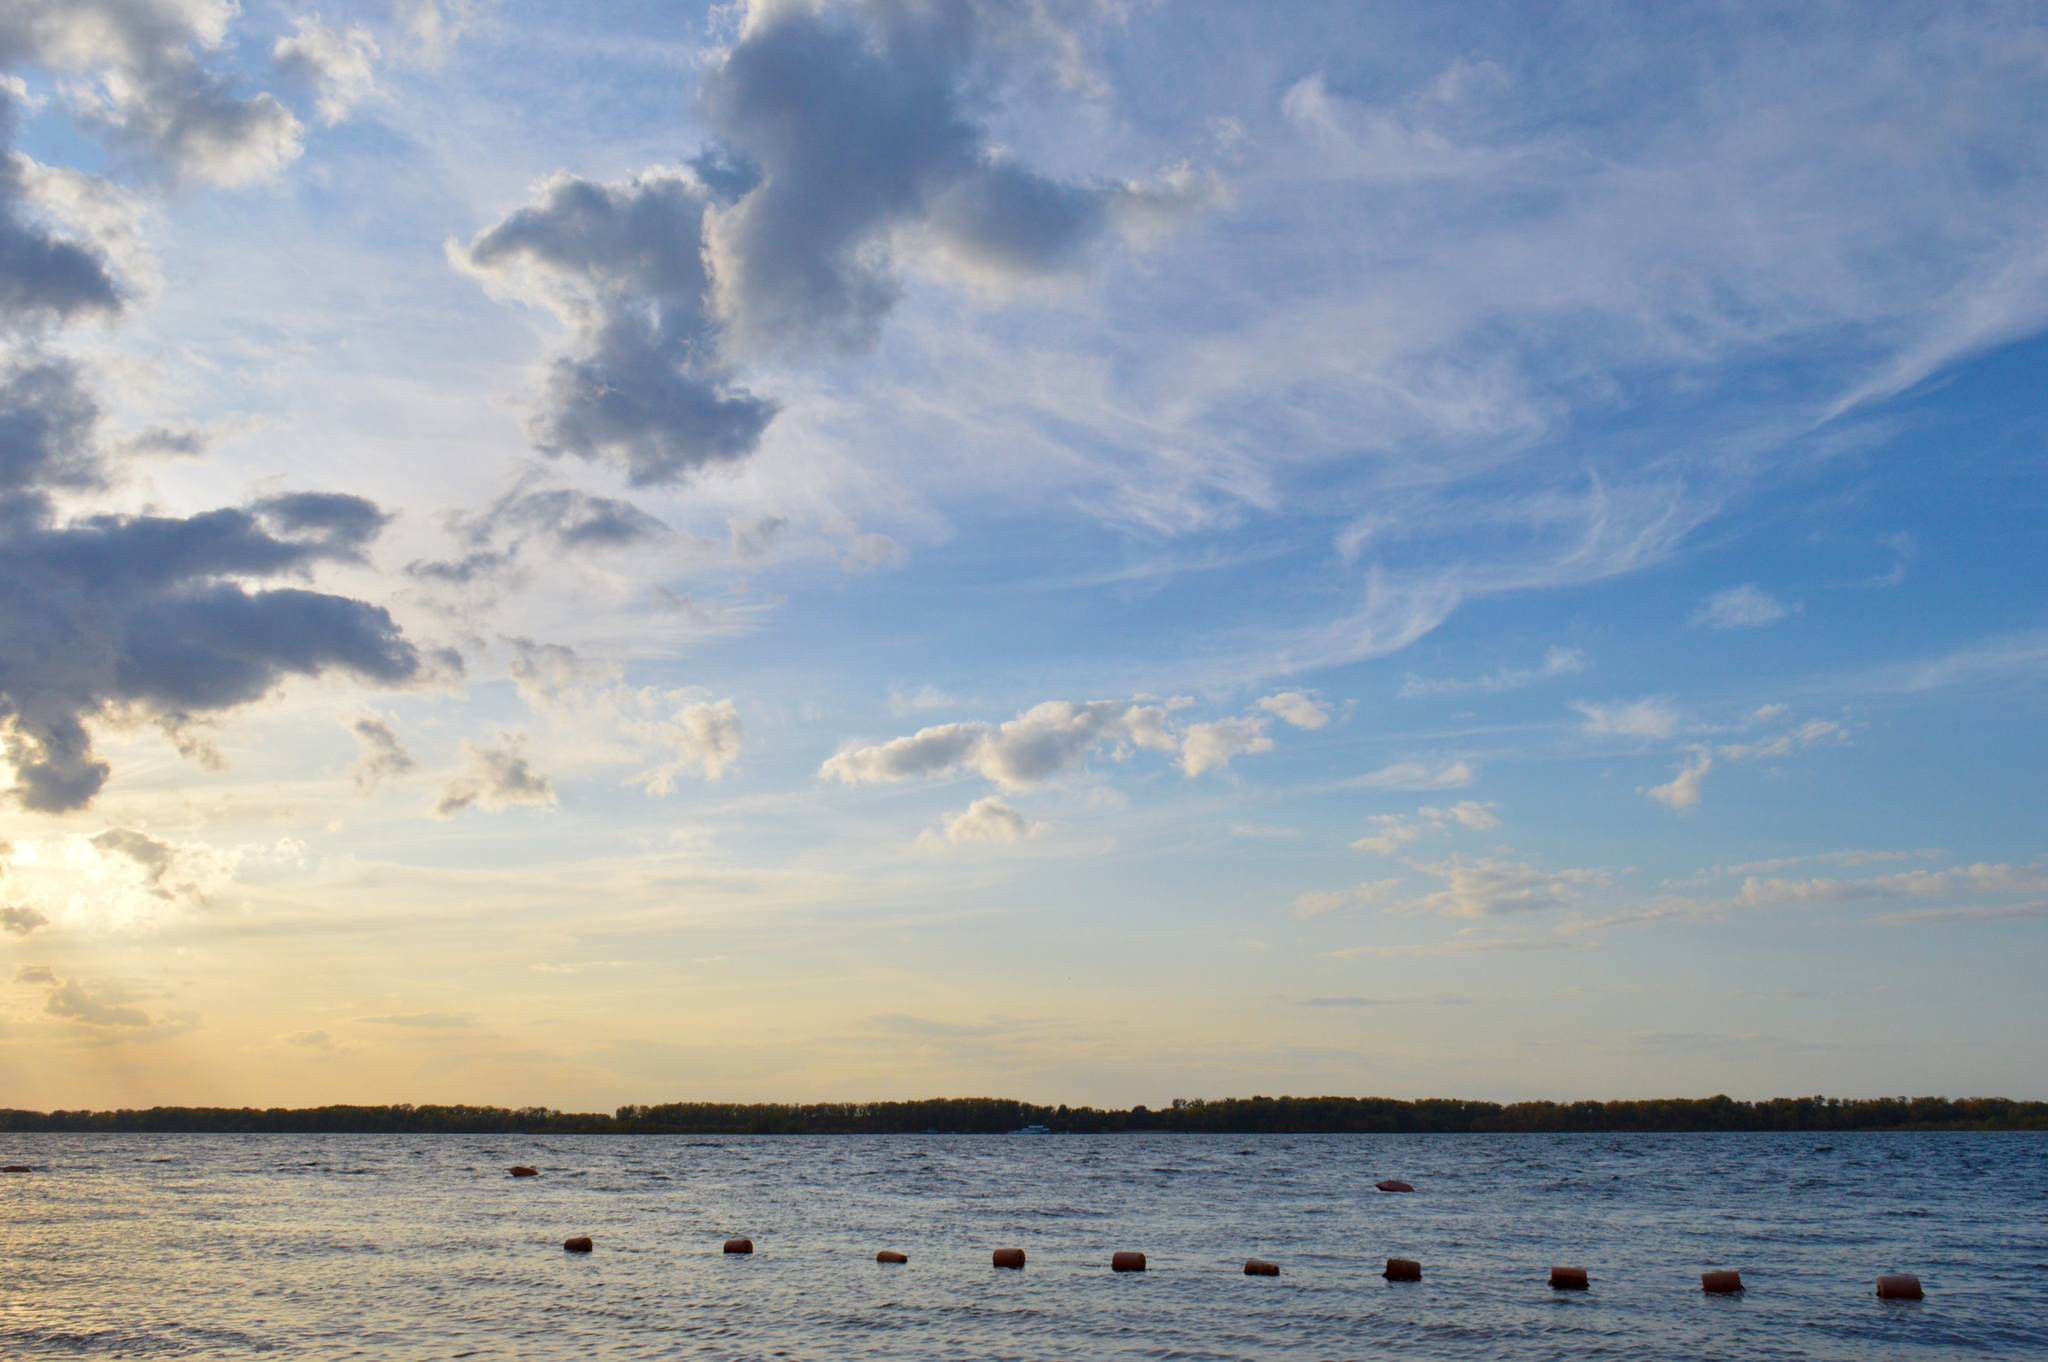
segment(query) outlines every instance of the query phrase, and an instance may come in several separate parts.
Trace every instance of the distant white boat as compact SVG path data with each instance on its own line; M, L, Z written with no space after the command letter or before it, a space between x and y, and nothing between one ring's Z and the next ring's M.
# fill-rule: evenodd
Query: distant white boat
M1053 1133L1049 1127L1041 1124L1034 1124L1016 1130L1010 1133L1017 1135L1048 1135Z

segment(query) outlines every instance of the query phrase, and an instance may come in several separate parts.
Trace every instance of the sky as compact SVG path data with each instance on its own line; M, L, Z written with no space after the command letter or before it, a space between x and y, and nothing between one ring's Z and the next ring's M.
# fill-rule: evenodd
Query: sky
M505 0L0 0L0 1106L464 1101L590 1109L672 1100L816 1101L983 1095L1110 1105L1280 1093L1500 1099L1921 1094L2048 1097L2048 847L2041 785L2048 758L2048 22L2033 4L1268 4L1191 0L741 0L720 6Z

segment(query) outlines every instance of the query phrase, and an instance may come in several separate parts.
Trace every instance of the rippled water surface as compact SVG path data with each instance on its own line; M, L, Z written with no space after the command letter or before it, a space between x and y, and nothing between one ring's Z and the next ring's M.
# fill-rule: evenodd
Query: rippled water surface
M37 1170L0 1178L0 1356L578 1359L583 1357L992 1358L1821 1358L2048 1357L2048 1136L1863 1134L1701 1136L1009 1136L794 1137L0 1136L0 1159ZM1878 1302L1872 1281L1890 1271L1916 1272L1928 1289L1921 1303ZM1699 1272L1736 1268L1749 1288L1740 1298L1704 1297ZM1590 1268L1592 1291L1554 1294L1545 1283L1554 1263ZM1394 1254L1423 1262L1421 1283L1390 1284L1377 1275ZM1107 1259L1118 1248L1146 1252L1149 1272L1112 1275ZM992 1248L1025 1247L1024 1272L992 1269ZM1280 1278L1244 1277L1248 1255L1280 1262ZM724 1256L721 1241L744 1233L758 1246L753 1257ZM594 1254L563 1253L564 1237L594 1235ZM1374 1191L1389 1176L1415 1183L1413 1196ZM907 1252L907 1267L876 1264L881 1247ZM540 1178L510 1179L511 1163L537 1164Z

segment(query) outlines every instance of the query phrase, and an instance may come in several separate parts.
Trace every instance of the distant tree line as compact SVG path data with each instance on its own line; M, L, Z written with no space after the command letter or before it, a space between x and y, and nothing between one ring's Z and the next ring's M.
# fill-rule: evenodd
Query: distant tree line
M1405 1100L1352 1097L1176 1099L1165 1109L1040 1106L1007 1099L973 1098L871 1103L771 1104L685 1103L625 1106L610 1114L460 1105L330 1106L298 1109L156 1107L142 1110L32 1112L0 1109L0 1131L484 1134L998 1134L1032 1126L1073 1133L1176 1132L1228 1134L1973 1130L2048 1130L2048 1103L1995 1098L1781 1098L1751 1103L1717 1096L1704 1099L1497 1103L1451 1099Z

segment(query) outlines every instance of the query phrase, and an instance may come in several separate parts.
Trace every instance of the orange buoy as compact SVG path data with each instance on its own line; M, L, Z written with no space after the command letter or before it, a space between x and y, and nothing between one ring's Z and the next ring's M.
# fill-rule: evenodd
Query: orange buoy
M1146 1256L1142 1252L1128 1251L1118 1251L1113 1253L1111 1262L1112 1270L1116 1272L1142 1272L1147 1270Z
M569 1237L563 1244L564 1251L580 1253L588 1253L593 1251L593 1240L588 1236Z
M900 1264L905 1264L909 1261L907 1255L897 1251L889 1250L882 1250L877 1253L876 1258L877 1263Z
M751 1254L755 1250L750 1238L733 1238L725 1241L723 1247L723 1252L727 1254Z
M1245 1275L1268 1276L1280 1276L1280 1270L1277 1264L1269 1261L1253 1258L1246 1261L1244 1269Z
M1589 1286L1587 1270L1581 1267L1554 1267L1550 1271L1549 1285L1555 1290L1588 1290Z
M1402 1193L1411 1193L1416 1190L1410 1183L1396 1179L1386 1179L1375 1184L1378 1190L1383 1192Z
M1390 1281L1420 1281L1422 1276L1421 1264L1417 1261L1398 1258L1389 1258L1383 1275Z
M1712 1294L1731 1294L1744 1292L1745 1288L1737 1271L1720 1271L1704 1273L1701 1278L1703 1291Z
M1000 1268L1022 1269L1025 1265L1025 1251L1020 1248L996 1249L993 1254L993 1267Z
M1922 1286L1917 1276L1910 1274L1879 1275L1876 1282L1876 1295L1883 1299L1919 1300L1924 1298Z

